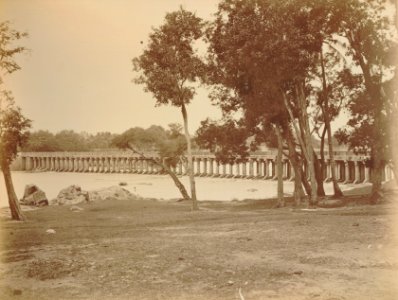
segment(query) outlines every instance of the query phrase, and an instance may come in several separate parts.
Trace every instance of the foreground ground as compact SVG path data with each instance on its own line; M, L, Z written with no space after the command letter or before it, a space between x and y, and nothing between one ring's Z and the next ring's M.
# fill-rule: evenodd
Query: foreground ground
M391 200L379 205L354 205L356 197L348 207L333 209L319 209L312 211L292 208L270 209L270 201L219 203L202 203L200 212L191 212L189 203L161 202L151 200L129 201L108 201L79 205L84 211L74 212L68 207L48 207L26 213L29 221L22 223L14 222L3 218L0 229L2 242L0 273L0 299L246 299L398 299L398 242L396 221L398 216L398 206ZM53 229L56 233L45 233L49 229Z

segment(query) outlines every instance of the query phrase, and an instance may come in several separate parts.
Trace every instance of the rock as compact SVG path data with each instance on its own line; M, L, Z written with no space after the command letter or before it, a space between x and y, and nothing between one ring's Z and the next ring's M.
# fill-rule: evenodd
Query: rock
M79 212L84 210L84 209L78 206L73 205L75 206L70 207L70 210L74 212Z
M322 200L317 203L318 207L327 208L334 208L341 207L345 205L344 201L338 199L332 200L333 199L329 199L325 200Z
M13 295L22 295L22 290L16 289L14 290L13 291Z
M20 201L22 205L40 206L44 206L49 204L48 200L45 193L40 188L33 184L30 184L25 186L24 195L22 199Z
M114 200L137 200L142 198L137 195L133 194L129 191L125 189L118 186L111 186L111 187L90 191L88 193L90 201L96 201L109 200L107 199Z
M74 205L83 202L88 202L89 200L89 195L87 191L83 191L80 186L76 185L72 185L62 190L61 190L56 198L52 200L52 204L59 205Z
M120 181L119 186L127 186L127 182L121 182Z
M303 273L303 271L301 270L296 270L298 271L294 271L293 274L296 275L302 275Z
M48 234L54 234L57 232L53 229L47 229L46 232Z

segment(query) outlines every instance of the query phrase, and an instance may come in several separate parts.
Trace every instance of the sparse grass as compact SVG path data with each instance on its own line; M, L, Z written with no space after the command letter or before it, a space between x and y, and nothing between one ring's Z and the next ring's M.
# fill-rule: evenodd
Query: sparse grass
M68 206L49 207L27 212L28 221L24 223L2 220L0 230L3 237L2 255L5 268L0 275L0 299L13 298L16 290L21 299L195 299L239 299L238 289L242 288L245 299L311 299L315 294L318 299L397 299L398 257L392 254L398 251L398 239L391 223L398 217L397 207L391 200L381 205L361 205L367 201L364 196L349 196L348 207L307 212L293 206L279 209L271 209L275 200L232 202L203 202L199 212L191 212L191 202L163 202L151 200L115 201L110 200L80 205L84 210L78 213L70 211ZM56 234L47 234L46 229L55 229Z

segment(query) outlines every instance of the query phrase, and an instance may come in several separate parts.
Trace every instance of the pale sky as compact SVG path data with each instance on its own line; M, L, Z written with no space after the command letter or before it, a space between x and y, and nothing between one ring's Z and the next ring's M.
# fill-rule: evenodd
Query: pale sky
M142 85L136 85L130 81L134 78L131 60L142 53L152 27L156 27L163 23L166 12L177 10L181 4L186 9L196 12L197 16L207 19L216 11L218 0L0 0L0 21L9 20L14 28L20 31L27 31L30 36L21 43L31 50L29 54L18 57L18 62L23 69L5 77L6 87L11 89L17 103L22 109L24 115L33 120L33 130L45 129L55 133L64 129L72 129L78 132L85 131L92 133L107 131L119 133L133 126L147 127L153 124L165 126L174 122L182 123L182 117L178 107L155 107L155 100L150 93L144 93ZM197 129L201 121L208 117L219 118L221 114L218 108L211 105L206 91L201 90L188 108L191 135Z

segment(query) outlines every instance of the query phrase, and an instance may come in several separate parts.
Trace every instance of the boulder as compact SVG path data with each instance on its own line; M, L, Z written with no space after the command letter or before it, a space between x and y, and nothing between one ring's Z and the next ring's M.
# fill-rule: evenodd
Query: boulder
M22 199L20 201L22 205L39 206L44 206L49 204L48 200L45 193L40 188L33 184L30 184L25 186L24 194Z
M111 186L111 187L90 191L88 192L90 201L98 201L111 199L112 200L135 200L140 199L142 198L132 193L126 189L122 188L119 186Z
M89 200L89 196L87 191L83 191L80 186L76 185L72 185L62 190L61 190L56 198L52 200L52 204L57 205L74 205L83 202L88 202Z

